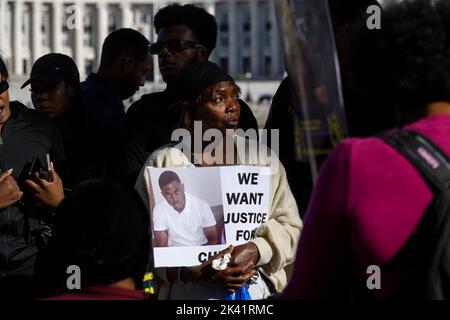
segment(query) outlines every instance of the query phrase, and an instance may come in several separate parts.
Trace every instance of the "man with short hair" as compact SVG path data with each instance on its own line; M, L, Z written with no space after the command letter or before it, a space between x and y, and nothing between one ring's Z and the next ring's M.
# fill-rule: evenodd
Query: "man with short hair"
M216 221L210 207L205 201L185 192L184 185L178 175L172 171L165 171L160 176L158 181L162 194L166 201L156 205L153 210L154 247L216 245L218 241L218 232L216 226Z
M109 34L103 44L100 65L97 73L91 73L81 85L86 107L86 126L90 137L88 152L96 164L96 176L101 177L108 175L112 160L117 158L117 152L122 141L125 118L125 108L122 101L133 95L139 88L145 84L145 77L150 69L152 60L148 50L149 41L138 31L132 29L122 28Z
M157 42L150 45L150 53L158 55L159 67L163 79L167 84L167 88L163 91L145 95L128 109L126 117L126 138L125 153L121 167L126 176L127 182L133 187L139 173L149 154L163 145L169 142L173 131L179 124L182 111L180 105L176 103L175 95L171 93L172 81L186 65L196 62L207 60L215 47L217 38L217 24L214 17L202 8L191 5L182 5L173 4L165 7L158 11L154 20L155 29L158 35ZM240 99L241 109L241 119L238 127L244 130L251 128L257 130L257 122L249 107Z

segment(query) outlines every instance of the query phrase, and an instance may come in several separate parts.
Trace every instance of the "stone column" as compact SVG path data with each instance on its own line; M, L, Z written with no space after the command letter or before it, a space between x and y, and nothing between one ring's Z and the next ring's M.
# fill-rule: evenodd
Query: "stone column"
M208 13L209 13L214 16L215 16L216 12L216 8L215 5L216 1L214 0L207 0L209 1L205 1L205 7ZM212 61L216 61L216 52L214 49L210 56L210 60ZM216 44L217 46L217 43Z
M107 3L105 2L99 2L96 4L97 14L97 24L98 22L97 29L98 33L97 34L97 46L96 51L97 63L97 67L99 66L100 62L102 45L108 33L108 10Z
M216 11L215 6L215 2L217 1L213 0L208 0L210 1L206 2L206 7L205 5L207 12L214 16L215 16Z
M158 83L162 81L160 72L159 71L158 55L154 55L153 58L153 67L154 83ZM157 0L153 2L153 18L162 6L162 2ZM151 27L151 37L153 37L149 40L152 42L156 42L157 40L156 30L153 29L153 24Z
M21 55L22 49L22 24L23 4L22 0L18 0L14 2L13 28L12 32L13 36L12 38L13 40L13 73L16 75L23 75L22 53Z
M8 30L8 29L6 25L6 16L7 4L6 0L0 0L0 30L4 30L4 32L0 32L0 53L1 51L4 55L5 54L7 50L6 49L8 41L9 34L5 32Z
M120 3L121 17L121 27L124 28L131 28L133 25L133 15L131 7L131 4L128 2L122 2Z
M32 28L30 31L32 34L32 62L36 61L41 55L41 49L42 43L41 39L42 35L41 28L41 23L42 23L41 19L42 4L40 0L35 0L31 2L32 20Z
M260 48L260 43L259 39L260 35L259 25L258 8L258 0L250 0L250 8L251 30L251 71L254 78L260 75L260 60L262 48Z
M270 1L269 6L270 4L270 19L272 27L271 30L271 42L270 46L271 48L272 66L272 76L279 76L282 74L281 67L281 57L280 55L281 49L278 30L274 1Z
M85 75L85 63L83 51L84 51L83 35L84 33L84 3L80 2L76 2L77 9L75 29L74 44L74 60L77 65L78 69L80 73L80 79L84 79Z
M62 23L62 3L59 1L53 1L51 5L52 5L52 43L51 45L53 52L57 52L57 53L62 51L62 34L63 30Z
M238 65L237 56L237 36L238 32L237 19L236 20L237 14L237 5L235 0L229 0L228 3L228 47L229 57L228 64L229 68L228 72L229 72L231 76L235 76L237 72Z

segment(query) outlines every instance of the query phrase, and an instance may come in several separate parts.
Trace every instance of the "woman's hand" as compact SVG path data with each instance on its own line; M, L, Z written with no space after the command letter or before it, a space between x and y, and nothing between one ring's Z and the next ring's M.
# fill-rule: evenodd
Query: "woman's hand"
M230 245L229 247L215 255L199 266L187 267L182 269L181 276L181 280L184 282L197 282L199 281L214 282L214 276L220 271L212 269L212 262L213 260L222 258L224 255L232 252L234 248Z
M230 292L234 292L243 287L254 274L256 270L252 269L259 259L259 252L256 246L252 242L235 247L231 246L211 258L206 262L199 266L194 267L190 267L183 269L181 280L185 282L193 282L204 281L217 284L223 287ZM214 270L212 267L212 261L220 258L228 253L232 254L230 262L225 270Z
M257 246L253 242L249 242L235 247L232 253L231 259L229 265L230 266L239 266L243 267L250 261L255 265L259 262L260 256Z
M6 208L13 204L19 200L20 200L23 195L23 193L20 189L16 181L12 175L11 177L12 169L1 173L0 174L0 208Z
M40 178L38 173L35 174L35 178L38 183L29 179L25 181L26 184L30 190L34 195L39 203L46 207L50 209L56 209L61 203L64 199L64 190L63 186L62 181L57 173L52 166L51 171L53 178L52 182Z
M253 267L259 260L259 253L258 249L254 243L249 242L245 244L241 245L235 247L231 254L231 259L227 267L223 272L222 278L223 284L227 291L233 292L241 288L254 275L255 271Z

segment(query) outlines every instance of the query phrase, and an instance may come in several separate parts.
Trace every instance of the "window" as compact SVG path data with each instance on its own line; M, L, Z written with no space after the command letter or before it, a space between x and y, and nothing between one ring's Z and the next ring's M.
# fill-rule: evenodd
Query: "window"
M50 29L50 9L47 5L45 10L42 12L41 21L41 35L42 33L41 41L41 45L45 47L49 47L50 45L50 36L51 38Z
M114 12L109 12L108 17L108 32L110 33L116 30L117 28L117 23L118 19L116 13Z
M69 30L68 25L68 19L71 13L67 13L67 10L68 6L65 6L64 9L65 14L62 14L61 16L63 29L62 32L62 44L67 47L70 46L71 36L71 34L72 30ZM58 32L58 30L55 30L55 32ZM72 20L73 22L73 17Z
M223 32L228 32L228 24L226 23L222 23L220 26L220 31Z
M243 69L244 73L248 73L251 72L251 61L250 57L244 57L243 60Z
M228 36L226 35L221 35L220 38L220 45L223 47L228 47Z
M251 38L250 35L246 34L245 36L244 34L244 46L246 46L246 47L250 46L251 42Z
M265 66L266 76L270 76L272 73L272 61L271 57L265 57Z
M23 74L26 74L24 75L28 74L28 63L27 59L23 59L22 62Z
M84 46L91 47L95 46L94 45L93 24L93 20L95 19L93 16L94 12L94 8L91 6L87 7L86 6L85 16L84 14L83 21L83 26L84 30L83 37L83 42Z
M226 58L220 58L220 63L219 63L221 68L225 71L228 72L228 59Z
M90 59L86 59L88 60L85 60L85 75L88 75L94 71L94 61Z

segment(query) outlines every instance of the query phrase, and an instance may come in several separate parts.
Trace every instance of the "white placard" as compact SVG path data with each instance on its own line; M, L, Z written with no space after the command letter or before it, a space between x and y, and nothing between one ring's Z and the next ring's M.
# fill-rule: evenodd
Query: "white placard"
M154 196L155 205L151 212L153 230L153 247L155 267L191 266L200 264L230 245L237 245L245 243L252 239L257 228L267 221L269 216L270 178L270 168L261 166L226 166L222 167L157 168L148 167L151 185L149 192ZM157 242L154 234L162 234L167 236L168 242ZM209 230L210 239L218 239L215 243L207 243L207 239L204 229ZM218 233L212 232L215 237L211 237L211 232L214 228ZM171 182L167 182L167 175L172 178ZM175 173L179 180L172 180ZM160 177L162 182L166 184L160 187Z

